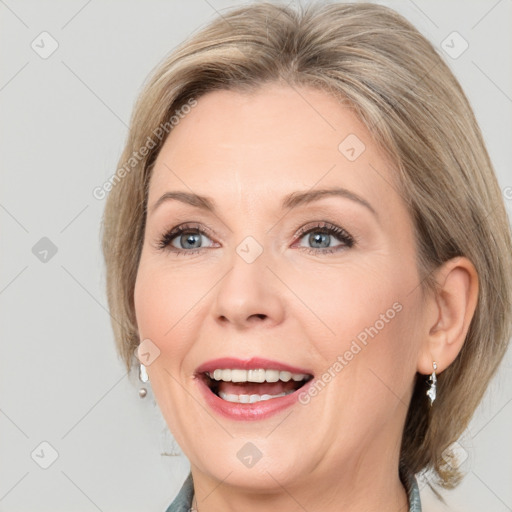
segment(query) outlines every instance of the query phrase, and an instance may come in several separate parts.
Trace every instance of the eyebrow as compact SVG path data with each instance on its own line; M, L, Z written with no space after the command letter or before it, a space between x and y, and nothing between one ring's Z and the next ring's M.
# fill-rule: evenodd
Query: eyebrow
M326 197L336 196L351 200L365 207L370 211L378 218L378 214L368 201L351 191L340 187L313 190L302 192L294 192L286 196L283 200L282 205L282 209L291 209L304 204L308 204ZM216 212L216 202L211 198L193 193L178 191L170 191L163 194L154 204L150 209L151 214L163 203L171 200L175 200L201 209L207 211Z

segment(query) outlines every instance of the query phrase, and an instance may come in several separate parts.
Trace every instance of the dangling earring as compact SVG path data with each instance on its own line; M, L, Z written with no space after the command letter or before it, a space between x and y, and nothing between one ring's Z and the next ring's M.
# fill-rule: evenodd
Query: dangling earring
M433 362L433 371L429 378L430 385L429 388L426 393L430 400L430 405L431 407L436 398L437 382L436 372L437 366L436 362Z
M149 378L147 373L146 368L143 364L139 364L139 380L144 383L148 382ZM145 398L147 394L147 390L144 386L139 389L139 394L140 398Z

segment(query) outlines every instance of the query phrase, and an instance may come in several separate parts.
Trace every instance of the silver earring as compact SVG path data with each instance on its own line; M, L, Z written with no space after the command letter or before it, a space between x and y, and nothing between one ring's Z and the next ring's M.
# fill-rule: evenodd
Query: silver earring
M429 388L426 393L430 400L431 407L436 398L437 385L437 381L436 372L437 366L436 362L433 362L433 371L429 378L430 385Z
M139 364L139 380L144 383L148 382L149 378L147 373L146 368L143 364ZM147 394L147 390L144 386L139 389L139 394L140 398L145 398Z

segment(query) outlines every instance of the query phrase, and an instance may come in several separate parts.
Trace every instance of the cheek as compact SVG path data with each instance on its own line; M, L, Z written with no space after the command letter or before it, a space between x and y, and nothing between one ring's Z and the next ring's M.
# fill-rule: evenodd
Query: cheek
M360 339L364 340L366 329L377 324L377 330L384 332L399 314L400 305L404 299L404 275L398 276L383 254L383 258L356 258L341 265L301 269L299 280L298 273L285 275L286 282L290 283L295 295L299 300L291 298L292 302L297 303L296 315L308 326L311 339L321 340L325 348L321 351L330 353L331 358L349 345L351 340L360 335ZM299 309L303 310L299 317Z
M303 278L296 282L295 292L312 311L301 314L302 324L314 346L324 369L341 378L331 379L337 382L331 389L341 391L340 398L348 393L353 396L370 397L370 401L378 399L395 399L387 387L400 396L408 391L416 366L415 353L419 341L415 337L415 327L421 307L417 292L411 293L417 283L415 268L404 267L398 260L383 254L370 259L360 258L337 268L326 268L319 272L305 272Z
M141 259L134 290L134 301L137 324L141 340L149 338L157 345L164 357L172 345L173 356L185 349L187 338L181 334L187 332L194 308L199 303L204 292L200 286L200 276L190 273L162 268L161 264Z
M212 277L192 265L184 267L173 265L143 255L139 267L135 284L134 296L135 310L140 334L149 337L147 330L151 330L151 334L160 338L168 336L183 323L187 324L187 317L193 309L199 305L206 292L212 285Z
M134 292L134 301L136 318L140 337L141 339L148 338L153 339L162 337L165 332L169 327L167 324L168 320L168 310L171 305L167 302L172 295L165 293L165 288L159 285L159 281L154 272L150 270L141 262L138 271Z

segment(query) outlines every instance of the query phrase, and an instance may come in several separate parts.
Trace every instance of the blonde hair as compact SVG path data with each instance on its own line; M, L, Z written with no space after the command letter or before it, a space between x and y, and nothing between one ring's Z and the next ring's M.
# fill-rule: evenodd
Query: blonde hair
M409 22L388 7L367 3L351 4L310 4L297 10L269 3L256 3L224 14L179 47L155 69L135 105L128 137L119 165L123 165L144 146L147 150L112 186L105 207L102 243L107 272L107 291L117 348L128 370L135 364L134 351L140 342L135 317L133 292L144 233L148 185L153 165L166 136L156 137L182 107L208 92L219 89L249 91L271 82L319 88L350 104L382 150L396 163L396 184L414 220L422 291L436 293L432 271L451 258L464 255L474 264L479 276L479 300L463 347L453 364L438 376L438 398L430 411L425 396L425 377L418 374L402 438L401 463L411 474L432 468L445 488L457 485L461 476L442 459L442 452L462 434L505 352L511 335L512 246L510 229L500 189L475 116L456 78L433 47ZM155 146L147 148L150 137Z

